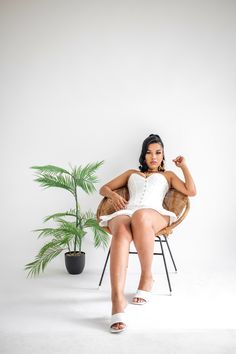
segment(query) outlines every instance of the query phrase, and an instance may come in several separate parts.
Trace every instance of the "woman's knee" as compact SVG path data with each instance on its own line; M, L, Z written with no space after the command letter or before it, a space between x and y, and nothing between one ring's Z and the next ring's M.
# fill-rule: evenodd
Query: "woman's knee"
M125 239L129 241L130 243L132 240L132 234L130 226L124 225L123 226L122 224L117 227L115 232L113 236L120 239Z
M141 209L134 212L131 218L131 228L148 227L150 227L152 224L152 219L149 213Z
M110 226L109 226L112 232L112 236L116 238L117 239L125 239L129 241L130 243L132 240L132 234L130 222L131 221L123 223L124 222L118 222Z
M154 220L153 225L153 229L155 233L157 233L161 230L169 225L169 221L170 217L165 215L158 215L158 217Z
M167 216L160 215L157 211L151 210L146 210L140 209L136 211L135 211L131 219L131 228L133 232L137 231L141 229L152 229L155 234L168 225L169 221L169 217Z

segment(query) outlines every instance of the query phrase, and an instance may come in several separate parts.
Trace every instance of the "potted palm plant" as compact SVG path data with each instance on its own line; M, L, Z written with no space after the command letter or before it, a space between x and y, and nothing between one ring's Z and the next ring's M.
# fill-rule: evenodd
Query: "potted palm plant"
M98 180L95 174L96 170L102 165L104 161L99 162L89 163L85 167L70 167L70 171L54 165L38 166L30 167L36 171L36 176L35 180L44 188L60 188L68 191L73 196L74 202L74 208L68 211L55 213L46 217L43 222L52 220L56 223L56 227L47 227L38 229L33 231L39 232L38 238L43 237L50 237L49 241L45 243L36 256L35 260L25 265L25 268L28 272L28 276L35 276L44 271L48 263L63 251L66 250L65 257L65 263L67 271L71 274L79 274L83 271L85 264L85 252L82 251L82 241L87 233L87 229L91 229L94 237L94 247L102 246L107 248L109 241L109 235L98 223L95 214L90 210L86 212L82 212L78 199L78 187L88 194L92 193L96 190L94 185Z

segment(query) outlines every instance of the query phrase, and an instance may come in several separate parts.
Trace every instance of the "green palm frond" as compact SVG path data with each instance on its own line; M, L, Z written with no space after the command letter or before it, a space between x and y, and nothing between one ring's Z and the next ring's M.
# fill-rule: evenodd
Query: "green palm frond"
M97 221L94 217L90 217L92 218L88 218L85 222L83 226L85 227L83 228L92 227L98 227L102 229L103 230L99 225Z
M103 248L108 246L110 239L110 237L108 233L100 226L95 218L90 218L89 220L88 218L84 224L84 228L86 228L88 227L92 229L94 237L94 245L96 248L100 246L101 244L103 247Z
M57 256L63 251L63 248L61 248L57 246L53 247L52 247L47 250L41 258L38 254L36 257L35 261L29 263L25 265L25 270L29 270L28 275L27 277L31 276L35 276L39 275L40 272L44 272L44 270L48 263Z
M76 227L76 222L70 222L61 218L57 218L55 219L60 225L58 229L62 231L64 233L69 235L73 235L76 236L81 237L81 232L82 230L80 228Z
M87 219L91 219L96 217L95 213L90 210L89 211L82 213L80 213L80 217L82 224L82 226L84 226L87 220Z
M72 174L76 182L76 186L81 187L87 194L92 193L96 190L94 184L98 182L97 178L94 174L99 167L104 163L104 160L100 162L91 163L87 164L83 169L81 166L74 168Z
M74 222L70 222L63 219L57 217L55 219L59 226L55 228L42 228L34 230L32 231L39 232L40 232L38 236L39 239L42 236L52 236L58 239L62 238L65 235L69 235L76 236L80 237L81 233L81 231L80 229L76 227L76 223Z
M93 227L92 230L93 230L94 240L94 246L97 248L102 245L104 249L108 247L110 240L110 236L102 229L103 230L98 229L95 227Z
M70 209L69 211L65 212L57 213L47 216L44 220L44 222L46 222L51 219L54 219L58 217L67 216L71 216L76 217L76 213L75 209ZM81 209L79 208L78 208L79 210Z
M59 174L63 173L71 175L70 174L70 172L60 167L53 165L46 165L42 166L32 166L31 169L34 169L39 171L39 173L45 172L46 173L55 174Z
M39 183L42 187L47 188L55 187L65 189L72 193L74 196L74 188L75 190L74 182L71 176L63 176L62 174L56 175L50 173L44 172L40 173L39 173L37 177L36 176L35 181L39 182Z
M62 234L62 232L60 228L42 228L33 230L35 232L40 232L38 236L38 238L48 236L52 236L56 238L60 237Z
M52 249L58 249L63 246L67 246L71 240L72 239L72 235L64 235L63 238L59 239L54 239L45 244L40 250L38 254L38 257L41 258L46 254ZM63 248L64 250L64 247Z

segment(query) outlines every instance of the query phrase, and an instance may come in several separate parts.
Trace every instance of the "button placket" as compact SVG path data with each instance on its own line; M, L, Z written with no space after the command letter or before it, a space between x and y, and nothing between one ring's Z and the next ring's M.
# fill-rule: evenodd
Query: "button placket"
M142 204L143 200L147 187L147 179L145 179L144 187L143 190L140 200L140 204Z

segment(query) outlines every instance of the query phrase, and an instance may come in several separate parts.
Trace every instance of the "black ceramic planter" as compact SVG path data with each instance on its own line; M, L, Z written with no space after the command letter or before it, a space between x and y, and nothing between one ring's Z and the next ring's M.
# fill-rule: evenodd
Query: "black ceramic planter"
M82 273L83 270L85 265L85 252L80 252L79 254L78 250L76 253L72 252L66 252L65 255L65 263L68 273L73 274L78 274Z

